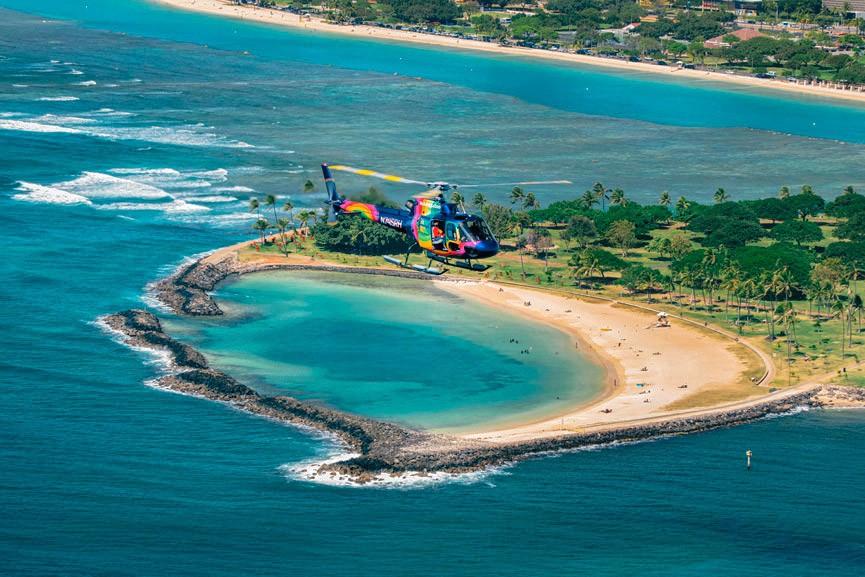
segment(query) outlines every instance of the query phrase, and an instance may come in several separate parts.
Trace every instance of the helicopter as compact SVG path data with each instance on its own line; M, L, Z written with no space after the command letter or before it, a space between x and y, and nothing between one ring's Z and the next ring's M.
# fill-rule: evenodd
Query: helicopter
M400 267L435 275L443 274L448 269L432 266L434 261L443 264L477 272L487 271L491 266L474 261L495 256L501 247L484 219L479 216L467 213L456 204L445 200L444 193L458 188L542 184L572 184L568 180L526 182L483 185L460 185L439 181L425 182L348 166L321 164L328 196L326 203L333 207L334 214L358 214L372 221L405 234L413 239L414 243L409 247L403 260L385 255L385 260ZM425 186L427 190L406 201L406 210L352 201L339 196L331 171L338 170L395 182ZM415 245L426 251L429 262L426 266L409 264L409 253Z

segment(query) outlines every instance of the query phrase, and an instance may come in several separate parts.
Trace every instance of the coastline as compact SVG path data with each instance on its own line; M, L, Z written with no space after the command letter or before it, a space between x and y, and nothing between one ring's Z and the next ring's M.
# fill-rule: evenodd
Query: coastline
M657 348L687 346L691 349L699 340L713 352L690 355L702 373L708 373L705 357L717 355L719 336L708 335L716 329L686 326L652 329L646 328L646 310L635 314L641 307L614 302L592 303L581 297L566 298L547 291L461 279L445 281L435 277L446 289L480 300L486 298L552 325L577 338L577 347L590 347L591 353L606 361L610 376L626 381L617 387L607 388L604 396L563 415L499 430L451 435L410 429L394 424L312 405L290 397L262 395L221 372L209 368L205 359L195 350L163 333L158 318L143 310L123 311L100 319L129 346L154 350L171 358L172 371L158 379L159 387L232 405L240 410L334 435L356 453L344 459L316 464L315 475L339 475L359 484L399 475L426 475L433 472L462 473L510 463L542 453L702 431L739 424L804 406L852 406L865 405L865 391L825 385L831 374L777 392L763 388L758 396L682 410L665 410L662 399L674 400L678 393L699 394L699 388L718 384L717 376L694 376L694 388L670 387L659 381L637 392L629 386L636 379L646 380L661 365L676 365L670 370L682 370L687 362L670 363ZM209 292L228 277L270 270L316 270L433 279L427 275L396 270L345 266L298 255L250 255L239 252L249 241L218 250L183 266L151 287L156 297L178 314L207 316L222 314ZM608 345L618 339L637 338L638 334L651 335L652 350L635 348L643 345L636 340L610 354ZM623 323L622 332L598 322L598 318ZM736 379L741 377L741 363L724 369ZM741 346L731 336L719 335L728 339L727 348ZM719 355L722 363L731 362L730 352ZM611 413L600 413L601 407L616 407ZM532 298L532 307L524 306L525 298ZM634 369L644 362L648 371ZM650 403L638 402L655 394ZM654 378L674 378L657 373ZM635 363L637 353L646 354Z
M765 79L668 66L664 67L642 62L638 63L562 52L515 47L508 47L493 43L362 25L348 25L330 24L318 18L303 21L298 14L251 6L230 4L222 0L148 0L156 3L182 10L311 31L345 35L361 39L412 43L514 56L545 59L609 69L621 69L648 73L663 78L681 77L699 83L742 86L760 89L842 100L850 102L865 103L865 91L835 89L824 86L799 84L779 79Z

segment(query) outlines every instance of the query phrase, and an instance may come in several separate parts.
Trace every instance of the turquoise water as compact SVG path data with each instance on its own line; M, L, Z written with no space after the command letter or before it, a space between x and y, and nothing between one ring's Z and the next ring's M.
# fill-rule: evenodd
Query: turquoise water
M550 575L862 575L865 571L862 534L865 415L860 412L810 412L702 434L529 461L495 474L402 490L333 487L297 481L282 467L324 457L339 450L320 438L215 404L145 387L161 370L146 357L117 344L91 323L101 314L143 304L144 285L168 272L186 256L249 237L248 196L292 193L296 206L320 206L318 197L297 192L323 159L453 179L566 177L587 188L597 179L651 200L664 188L707 200L718 185L744 197L807 181L822 193L862 183L862 110L850 107L702 90L555 66L535 66L495 59L295 34L179 13L128 0L79 2L0 0L0 6L30 11L39 17L0 10L0 342L3 395L0 414L0 573L6 575ZM570 196L575 190L538 189L545 200ZM346 190L366 188L365 180L339 179ZM755 467L746 472L743 452L754 450ZM277 387L261 374L256 384Z
M405 422L412 426L450 431L489 429L503 424L528 422L561 412L597 395L603 386L603 370L588 360L574 355L572 339L562 332L445 292L424 281L331 274L269 273L243 278L221 289L217 299L230 313L218 319L185 319L172 322L171 332L184 335L218 367L264 391L291 395L367 416Z

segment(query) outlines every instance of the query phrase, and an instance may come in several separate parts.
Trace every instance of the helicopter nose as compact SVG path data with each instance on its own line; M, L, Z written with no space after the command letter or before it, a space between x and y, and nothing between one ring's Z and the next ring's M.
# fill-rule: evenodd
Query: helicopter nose
M477 254L477 258L484 258L494 256L499 250L499 245L497 241L491 239L487 239L480 242L474 247Z

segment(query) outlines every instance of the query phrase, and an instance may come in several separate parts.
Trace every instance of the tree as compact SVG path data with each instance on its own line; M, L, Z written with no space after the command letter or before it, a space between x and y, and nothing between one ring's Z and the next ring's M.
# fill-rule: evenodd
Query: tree
M479 192L473 196L472 203L475 208L482 211L487 201L485 195Z
M252 226L253 229L259 232L259 238L262 239L264 238L264 235L267 229L271 228L271 224L267 220L263 218L259 218Z
M774 223L778 221L784 221L798 217L796 210L787 203L778 198L774 198L770 197L753 201L748 201L744 204L752 210L757 217L761 219L770 220Z
M801 194L790 196L784 199L784 202L794 209L802 220L806 220L808 216L813 216L822 211L825 205L825 200L812 192L805 192L806 188L810 190L810 186L806 185Z
M518 202L522 203L525 197L525 193L523 189L519 186L515 186L512 190L510 194L510 203L514 204Z
M680 196L676 203L676 217L680 220L685 219L690 212L691 204L684 196Z
M816 223L806 221L794 220L790 220L777 225L771 232L770 237L776 240L783 241L794 241L799 247L803 243L809 243L818 242L824 238L822 231Z
M852 187L846 187L852 192L845 191L842 195L826 205L826 213L831 216L842 218L849 218L857 213L865 212L865 196L852 191Z
M604 201L609 199L608 192L610 192L608 188L607 190L600 181L596 181L591 190L595 197L596 201L601 204L601 211L603 212L605 208Z
M622 189L618 188L613 190L610 196L610 202L611 206L624 206L628 204L627 200Z
M465 198L462 194L457 191L454 191L451 196L451 203L458 205L461 211L465 213L464 204Z
M686 237L679 235L671 238L670 240L669 253L673 259L679 259L693 250L693 245Z
M782 186L779 192L779 198L783 200L789 197L790 196L790 192L788 187L786 186Z
M292 201L289 200L284 203L282 211L289 213L289 219L293 229L294 227L294 222L293 209L294 207Z
M541 206L532 192L528 192L523 200L523 209L526 210L536 209L540 209Z
M545 263L545 273L548 269L548 263L549 249L553 246L551 234L546 228L535 227L531 229L528 235L528 243L534 247L535 252L537 257L540 257L542 253Z
M749 221L742 221L730 219L717 229L706 236L701 242L702 246L713 247L723 246L729 249L742 246L748 243L756 241L764 236L764 231L760 225Z
M279 232L282 244L282 250L286 256L288 253L288 248L285 235L285 231L287 227L291 224L290 220L285 218L277 219L275 225Z
M663 278L659 271L640 265L633 265L623 271L621 278L618 282L627 288L633 293L640 292L646 292L647 302L650 302L650 296L651 292L658 289L663 286Z
M308 210L304 209L304 210L299 211L295 217L295 219L299 221L301 225L301 228L306 228L310 219L312 218L312 212Z
M257 222L253 224L253 229L259 230L259 238L262 243L263 241L263 237L262 230L258 226L258 221L259 221L262 220L260 213L260 201L254 197L250 198L249 205L249 212L258 212L258 220Z
M588 262L593 262L593 270L601 274L601 278L605 278L605 272L617 270L623 270L629 267L629 263L623 259L606 250L599 248L591 248L585 250L578 255L574 255L569 261L569 266L581 266Z
M672 204L672 200L669 192L665 190L661 194L659 198L659 204L669 210L670 205Z
M656 237L651 241L647 247L647 250L658 253L662 259L667 254L669 254L671 245L671 240L666 237Z
M718 188L714 195L714 202L719 204L725 202L729 201L729 196L723 188Z
M265 196L264 202L264 206L270 206L272 209L274 217L274 222L277 222L278 216L276 210L276 198L273 194L269 194Z
M593 208L594 204L599 202L595 195L593 191L587 189L581 198L581 202L582 206L589 210Z
M568 223L566 230L569 234L570 238L574 240L581 248L585 249L592 240L597 237L597 230L594 222L590 219L582 215L573 215Z
M309 193L315 190L316 188L316 184L311 180L307 179L304 184L303 187L303 192L305 193Z
M845 222L836 227L834 234L836 238L859 242L865 241L865 212L857 213L852 216Z
M623 258L627 256L628 251L636 241L635 226L632 222L624 220L620 220L612 223L606 234L607 240L614 246L621 249Z
M481 211L483 217L494 236L498 239L503 239L511 233L512 229L511 222L513 214L511 210L505 206L493 203L489 203L484 205Z

